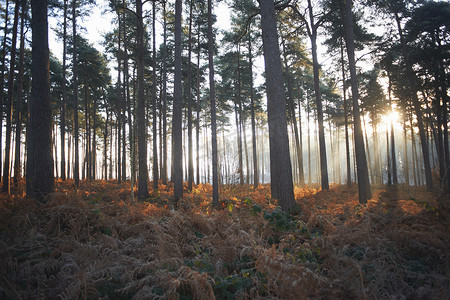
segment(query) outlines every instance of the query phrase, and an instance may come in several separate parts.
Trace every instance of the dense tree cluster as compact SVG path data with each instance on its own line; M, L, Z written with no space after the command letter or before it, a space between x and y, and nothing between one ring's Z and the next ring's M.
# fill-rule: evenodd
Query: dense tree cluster
M195 184L209 183L213 185L213 206L218 204L220 186L252 184L255 189L270 178L272 196L286 212L294 206L293 185L319 184L326 191L332 183L358 183L360 202L364 203L371 198L371 184L406 184L425 185L429 191L438 190L442 195L449 190L450 155L448 134L450 38L450 4L444 1L374 0L353 1L331 0L320 1L300 0L226 0L231 16L230 29L218 31L214 9L219 1L179 0L174 1L108 0L107 5L112 19L111 30L104 35L101 51L87 40L90 28L83 29L81 20L96 4L94 0L72 0L46 1L3 0L1 4L0 135L0 169L3 192L20 192L20 177L26 174L28 194L42 201L53 188L53 176L73 181L76 189L85 180L131 180L132 196L136 185L138 199L146 200L151 179L153 192L173 181L175 201L182 198L184 188L191 192ZM57 35L63 50L61 55L48 51L48 14L58 22ZM388 117L398 114L398 121Z

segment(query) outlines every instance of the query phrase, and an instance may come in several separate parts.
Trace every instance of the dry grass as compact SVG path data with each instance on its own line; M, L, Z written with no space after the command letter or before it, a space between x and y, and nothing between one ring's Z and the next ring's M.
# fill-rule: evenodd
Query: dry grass
M271 199L268 185L257 188L232 186L221 191L221 209L211 210L211 186L199 185L173 209L170 187L160 186L160 192L153 192L147 202L132 202L129 183L118 185L113 182L96 181L91 183L83 182L82 189L76 192L72 183L57 182L57 192L51 195L47 205L37 206L34 201L21 197L0 196L0 298L121 299L246 299L255 298L278 299L384 299L450 299L449 261L449 223L440 219L446 213L437 209L436 197L421 190L402 187L378 190L366 206L358 205L356 187L333 186L330 191L321 191L310 188L297 188L295 192L299 208L292 217L282 213Z

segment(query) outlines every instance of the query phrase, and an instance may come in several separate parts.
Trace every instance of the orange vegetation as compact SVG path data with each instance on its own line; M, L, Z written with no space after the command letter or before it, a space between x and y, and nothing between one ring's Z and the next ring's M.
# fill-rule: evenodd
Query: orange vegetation
M251 298L280 299L378 299L385 298L408 299L450 299L449 264L449 223L443 220L443 212L436 208L436 196L408 187L385 188L377 191L365 207L359 204L355 187L333 186L328 192L309 188L295 188L298 207L290 216L281 212L270 197L270 188L266 185L255 190L250 186L225 186L221 188L220 209L211 209L211 186L199 184L174 208L170 186L160 186L159 191L152 191L146 202L133 201L129 183L119 185L111 181L82 182L82 187L77 193L70 182L57 182L57 192L49 196L48 204L38 206L30 199L0 195L0 298L133 299L247 299Z

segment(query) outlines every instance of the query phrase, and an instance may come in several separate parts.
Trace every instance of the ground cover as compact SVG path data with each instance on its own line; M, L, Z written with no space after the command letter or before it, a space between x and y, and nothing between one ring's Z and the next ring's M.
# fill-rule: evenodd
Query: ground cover
M2 194L0 200L0 298L121 299L247 299L252 298L277 299L446 299L450 298L449 261L449 216L436 205L437 195L427 193L419 188L400 186L392 188L380 187L366 206L358 204L356 187L332 186L329 192L308 187L294 189L298 208L291 214L283 213L270 198L270 189L266 184L255 190L250 186L221 186L220 209L211 209L211 186L199 185L175 207L171 201L171 186L162 186L145 201L132 201L129 183L120 184L102 181L83 182L81 190L75 191L72 182L57 182L56 192L49 197L48 204L39 206L32 200L17 196L10 197Z

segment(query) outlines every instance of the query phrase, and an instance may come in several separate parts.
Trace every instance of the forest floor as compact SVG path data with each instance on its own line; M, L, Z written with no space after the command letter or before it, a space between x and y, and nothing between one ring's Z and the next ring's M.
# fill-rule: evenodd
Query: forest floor
M291 216L282 212L271 201L269 186L265 185L255 190L250 186L221 186L221 204L219 209L211 210L211 186L199 184L191 193L185 192L185 197L174 211L171 201L171 188L162 185L144 202L132 201L129 182L119 185L115 182L83 182L77 193L72 182L58 182L55 193L50 195L48 204L39 206L32 200L17 196L0 195L0 299L56 298L67 299L158 299L247 299L251 298L280 299L450 299L450 281L449 216L437 208L437 196L414 187L380 187L365 206L359 204L356 187L334 186L327 192L311 188L295 188L298 209Z

